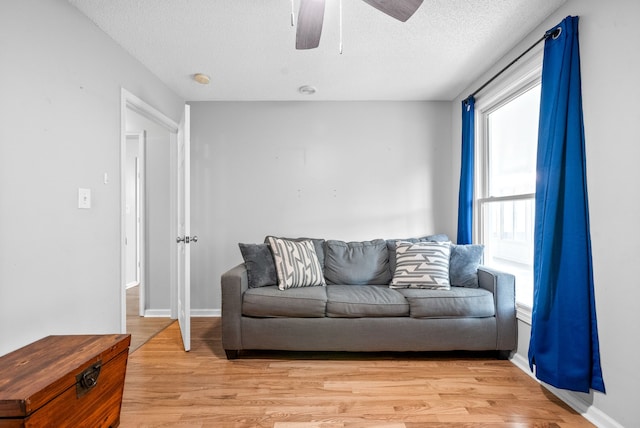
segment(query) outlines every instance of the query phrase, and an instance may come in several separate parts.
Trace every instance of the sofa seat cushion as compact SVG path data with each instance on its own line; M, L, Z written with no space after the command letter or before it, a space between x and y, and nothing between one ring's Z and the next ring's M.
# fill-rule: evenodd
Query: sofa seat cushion
M244 316L259 317L289 317L306 318L325 317L326 309L327 295L324 287L320 286L315 287L293 288L283 290L279 290L277 285L258 288L251 288L245 291L243 295L242 312Z
M409 305L406 299L397 290L391 289L386 286L364 285L329 285L326 287L327 295L327 316L339 318L380 317L396 317L409 315Z
M415 289L397 289L395 290L404 296L410 305L410 316L414 318L474 318L491 317L495 315L495 308L493 295L490 291L480 288L469 288L453 287L449 290Z

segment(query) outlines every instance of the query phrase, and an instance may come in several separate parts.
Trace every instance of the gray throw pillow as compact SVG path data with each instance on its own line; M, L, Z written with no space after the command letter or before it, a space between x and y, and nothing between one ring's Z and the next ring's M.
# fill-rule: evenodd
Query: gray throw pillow
M326 241L325 264L325 277L329 283L345 285L367 285L371 284L388 285L392 277L389 270L389 256L386 243L382 238L370 241L354 242L348 242L333 240Z
M238 243L239 247L243 257L247 271L248 281L248 287L254 288L277 284L277 274L274 261L273 256L268 244L248 244Z
M470 245L451 245L450 268L450 282L452 286L475 288L479 287L477 271L479 266L482 261L484 245Z

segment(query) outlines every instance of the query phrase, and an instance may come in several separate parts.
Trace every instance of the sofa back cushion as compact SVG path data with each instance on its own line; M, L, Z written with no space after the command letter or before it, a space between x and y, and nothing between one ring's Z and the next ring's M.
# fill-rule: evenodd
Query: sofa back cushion
M380 285L389 284L391 277L389 266L389 255L385 241L380 239L370 241L348 242L333 240L327 240L325 250L325 264L324 271L327 282L331 284L354 285Z

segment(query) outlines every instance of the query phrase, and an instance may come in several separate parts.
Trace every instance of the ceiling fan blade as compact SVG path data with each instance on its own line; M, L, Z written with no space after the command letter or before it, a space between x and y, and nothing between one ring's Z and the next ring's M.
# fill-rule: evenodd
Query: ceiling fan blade
M321 35L322 29L325 5L325 0L301 0L298 16L296 35L296 49L312 49L318 47Z
M423 2L423 0L362 0L386 14L403 22L407 21L417 10Z

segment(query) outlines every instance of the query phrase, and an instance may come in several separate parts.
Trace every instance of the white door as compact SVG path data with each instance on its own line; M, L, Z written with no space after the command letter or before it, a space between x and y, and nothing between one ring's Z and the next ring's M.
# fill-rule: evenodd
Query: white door
M177 227L178 236L176 240L178 245L177 256L177 292L178 318L185 351L190 351L190 251L191 243L197 241L197 237L190 237L190 222L190 105L185 105L184 115L179 125L177 140Z

